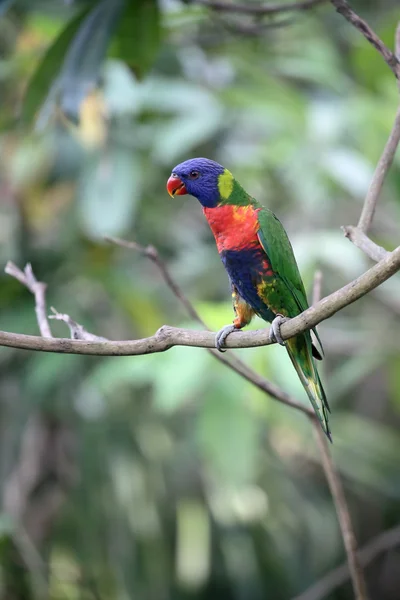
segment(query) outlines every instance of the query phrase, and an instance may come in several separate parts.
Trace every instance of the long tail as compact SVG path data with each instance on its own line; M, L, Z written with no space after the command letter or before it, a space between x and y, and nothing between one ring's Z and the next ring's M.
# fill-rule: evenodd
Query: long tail
M287 343L287 351L306 392L309 398L320 423L329 440L332 442L331 432L329 427L328 418L329 406L316 366L312 353L312 344L309 332L290 339Z

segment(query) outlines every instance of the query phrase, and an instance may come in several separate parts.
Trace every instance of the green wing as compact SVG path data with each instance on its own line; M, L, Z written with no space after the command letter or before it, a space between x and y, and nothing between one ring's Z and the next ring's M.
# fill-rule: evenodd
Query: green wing
M282 281L298 309L298 315L309 307L305 290L290 241L283 226L276 216L269 210L263 207L258 214L259 227L258 236L260 242L269 259L272 268ZM321 341L315 327L313 331L322 349Z

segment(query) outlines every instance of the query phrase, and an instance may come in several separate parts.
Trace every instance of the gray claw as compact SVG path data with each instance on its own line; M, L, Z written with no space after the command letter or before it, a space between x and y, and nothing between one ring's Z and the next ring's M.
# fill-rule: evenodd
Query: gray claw
M226 351L222 349L222 346L224 346L226 339L230 333L231 333L236 330L237 330L233 324L231 325L227 325L225 326L217 332L215 339L215 346L220 352L224 352Z
M288 320L287 318L282 315L278 314L272 322L271 325L269 337L272 342L276 342L283 346L287 345L286 344L282 337L280 332L280 328L283 323Z

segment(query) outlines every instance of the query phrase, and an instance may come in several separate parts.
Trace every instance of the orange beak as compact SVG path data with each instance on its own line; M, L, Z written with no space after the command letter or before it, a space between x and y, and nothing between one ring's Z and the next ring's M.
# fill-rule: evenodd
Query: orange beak
M170 177L167 182L167 190L170 196L173 197L177 195L183 195L187 194L187 191L185 185L176 174L173 173Z

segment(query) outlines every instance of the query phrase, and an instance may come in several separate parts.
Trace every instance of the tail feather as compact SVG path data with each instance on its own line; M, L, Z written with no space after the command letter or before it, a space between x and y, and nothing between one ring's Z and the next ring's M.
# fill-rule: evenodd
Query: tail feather
M287 341L287 351L295 369L310 400L317 417L328 439L332 442L331 432L329 427L328 416L330 409L315 363L313 356L311 337L309 333L297 336Z

